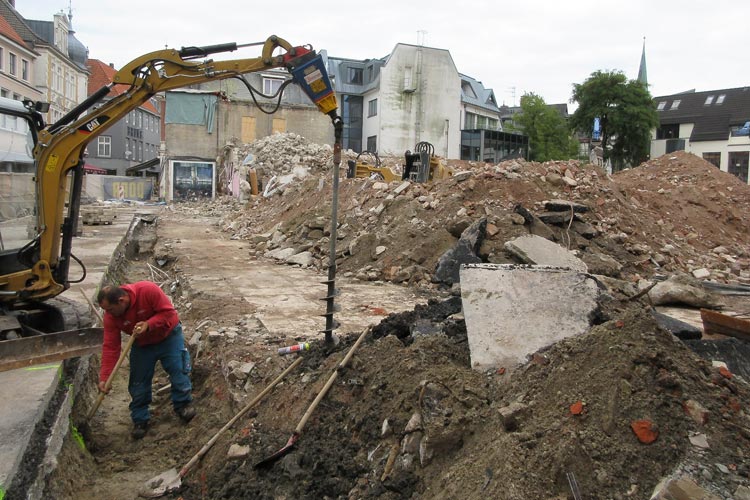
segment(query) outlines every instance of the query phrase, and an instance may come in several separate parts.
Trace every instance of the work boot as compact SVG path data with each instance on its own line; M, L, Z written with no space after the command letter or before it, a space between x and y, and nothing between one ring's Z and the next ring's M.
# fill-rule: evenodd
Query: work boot
M187 423L191 421L196 414L195 408L190 404L189 404L180 408L175 410L175 411L178 416L182 421L182 422Z
M132 438L137 440L141 439L146 435L149 423L148 421L139 422L135 423L131 433Z

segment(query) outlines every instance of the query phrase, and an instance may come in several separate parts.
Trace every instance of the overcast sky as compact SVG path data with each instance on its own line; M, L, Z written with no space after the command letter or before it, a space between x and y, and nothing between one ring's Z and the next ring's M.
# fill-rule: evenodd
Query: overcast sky
M499 104L517 105L522 94L533 91L550 103L569 102L573 83L581 83L595 70L621 70L631 79L637 78L644 36L650 89L652 96L666 95L692 89L702 91L750 85L750 66L748 62L750 6L749 0L632 0L615 2L582 0L468 1L379 0L371 2L315 1L165 0L16 0L16 9L27 19L51 20L56 12L67 12L72 1L73 25L77 38L89 48L89 56L120 67L140 55L159 49L230 42L244 43L262 41L274 33L295 45L311 44L316 50L326 49L331 56L357 59L378 58L388 55L397 43L420 44L449 50L459 72L480 80L494 91ZM256 49L234 52L231 57L256 57Z

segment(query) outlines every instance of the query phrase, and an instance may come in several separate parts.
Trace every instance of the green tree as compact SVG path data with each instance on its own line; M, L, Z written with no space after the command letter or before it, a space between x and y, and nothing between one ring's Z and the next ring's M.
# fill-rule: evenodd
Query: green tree
M650 94L644 84L635 80L628 80L622 71L605 72L595 71L583 84L574 84L571 102L577 102L579 106L570 119L571 127L584 134L591 136L595 117L600 119L601 137L605 160L611 159L613 167L616 171L628 165L637 165L646 159L650 151L651 131L659 125L658 116Z
M547 105L542 97L532 93L528 93L521 97L521 113L514 120L529 138L530 159L534 161L563 160L577 156L578 143L571 135L565 120L558 111Z

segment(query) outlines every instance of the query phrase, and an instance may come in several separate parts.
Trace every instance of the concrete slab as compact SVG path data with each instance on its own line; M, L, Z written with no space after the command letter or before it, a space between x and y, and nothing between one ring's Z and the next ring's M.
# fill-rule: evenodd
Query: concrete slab
M5 403L0 406L0 492L6 490L19 469L23 455L26 450L34 430L36 422L41 419L49 401L53 395L59 379L59 363L36 366L12 371L0 372L0 397Z
M495 369L502 367L509 371L526 361L527 356L562 339L584 333L589 327L589 317L597 307L598 289L596 281L586 274L566 269L541 266L525 266L478 264L463 265L460 272L462 301L467 330L472 368L479 370Z
M560 245L540 236L532 235L526 235L505 243L505 248L510 252L522 260L526 264L546 266L563 267L582 272L587 272L587 265L572 253Z

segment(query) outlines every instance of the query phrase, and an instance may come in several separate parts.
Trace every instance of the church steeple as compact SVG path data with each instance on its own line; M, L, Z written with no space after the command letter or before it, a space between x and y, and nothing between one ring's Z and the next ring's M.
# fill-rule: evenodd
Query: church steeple
M643 46L642 53L639 70L637 80L642 83L648 88L647 70L646 65L645 42L645 36L643 39Z

